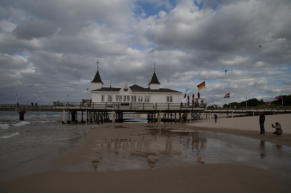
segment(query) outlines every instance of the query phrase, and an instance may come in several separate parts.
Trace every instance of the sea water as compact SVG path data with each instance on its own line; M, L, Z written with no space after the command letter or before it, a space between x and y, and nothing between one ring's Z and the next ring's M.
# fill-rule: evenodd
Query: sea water
M18 114L15 112L0 112L0 180L4 180L17 177L45 171L49 170L51 161L57 158L65 152L70 150L75 146L79 144L81 138L87 134L87 128L79 125L61 125L61 113L51 113L29 112L25 114L25 121L18 121Z

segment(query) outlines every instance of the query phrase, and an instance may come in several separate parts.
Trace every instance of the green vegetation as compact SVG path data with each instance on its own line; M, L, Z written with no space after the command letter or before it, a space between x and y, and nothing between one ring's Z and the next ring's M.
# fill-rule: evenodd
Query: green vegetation
M249 108L284 108L288 109L291 108L291 95L283 95L277 98L274 98L274 101L268 102L264 102L263 99L259 100L255 98L250 99L246 101L236 102L232 102L228 104L224 104L222 108L244 109ZM209 108L207 109L217 109L220 107L216 105L212 105L207 107ZM282 102L282 97L283 99L283 105Z

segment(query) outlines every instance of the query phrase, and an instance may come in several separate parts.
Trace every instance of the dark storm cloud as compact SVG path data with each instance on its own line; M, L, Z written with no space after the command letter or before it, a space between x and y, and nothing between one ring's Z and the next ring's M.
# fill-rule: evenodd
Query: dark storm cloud
M17 26L14 32L17 38L22 39L26 39L30 40L34 38L37 38L48 37L54 34L57 30L57 26L54 24L46 21L34 20L31 21L31 20L26 23L23 23Z
M206 96L209 103L222 103L225 92L231 90L232 100L240 100L246 96L261 97L270 96L291 92L290 83L290 73L289 69L291 58L291 13L291 1L283 0L276 1L266 0L253 1L249 0L235 1L218 0L208 1L174 1L151 1L146 3L153 6L154 12L148 7L142 7L142 3L133 0L123 1L65 0L37 1L33 0L13 1L2 0L0 4L0 37L1 101L9 102L14 101L16 93L28 102L33 99L45 102L67 99L77 101L88 96L86 88L90 88L90 82L96 71L96 62L97 58L101 61L100 68L102 78L106 85L121 86L127 82L131 84L136 83L146 87L151 78L153 71L153 65L157 63L156 70L162 86L183 91L187 88L196 88L196 84L203 80L207 80L207 88L201 93ZM141 12L139 16L136 12L137 7ZM228 68L228 74L223 73Z

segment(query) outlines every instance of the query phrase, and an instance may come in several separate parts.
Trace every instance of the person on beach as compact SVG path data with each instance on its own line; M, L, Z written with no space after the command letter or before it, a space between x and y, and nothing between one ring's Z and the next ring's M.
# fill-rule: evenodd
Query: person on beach
M274 126L272 123L272 127L275 128L275 132L272 133L278 136L282 135L282 131L281 124L278 122L276 122Z
M265 135L265 127L264 129L265 116L262 112L259 117L260 129L260 133L261 135Z
M217 123L217 119L218 117L215 113L214 117L215 123Z

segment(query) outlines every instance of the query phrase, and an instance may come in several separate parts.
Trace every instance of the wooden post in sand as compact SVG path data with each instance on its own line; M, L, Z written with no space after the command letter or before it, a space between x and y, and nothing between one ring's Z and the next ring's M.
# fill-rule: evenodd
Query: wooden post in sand
M68 115L67 119L67 123L70 123L71 120L70 117L71 112L70 111L66 112L69 113L66 115Z
M88 110L86 110L86 123L87 125L89 120L88 115Z
M112 113L112 120L113 126L115 124L116 120L116 112L114 110Z
M157 122L158 126L160 126L161 120L161 115L159 111L157 114Z
M81 123L84 123L83 116L83 111L81 111Z
M100 115L98 111L96 114L96 123L99 124L100 122Z
M87 122L90 123L92 123L92 112L90 111L88 111L88 118Z
M63 110L62 115L62 124L65 124L66 122L66 114L65 110Z

